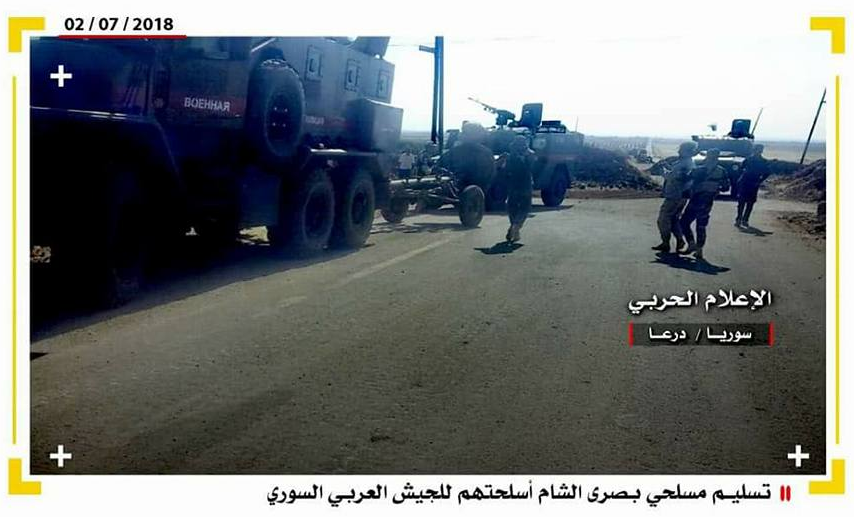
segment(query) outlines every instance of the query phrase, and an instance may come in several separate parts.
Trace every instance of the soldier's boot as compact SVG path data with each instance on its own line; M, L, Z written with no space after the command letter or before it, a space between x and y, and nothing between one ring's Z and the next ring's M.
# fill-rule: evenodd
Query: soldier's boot
M521 225L515 225L513 235L513 242L518 242L521 238Z
M677 253L681 253L680 249L681 250L685 247L686 243L684 239L680 237L677 237L675 249Z
M748 228L750 227L749 222L749 218L751 217L753 208L753 204L748 204L745 208L742 218L742 223L743 227Z
M659 245L651 247L652 250L668 253L670 252L670 246L668 242L663 242L659 244Z
M679 254L685 255L689 254L694 253L698 250L698 248L694 242L690 241L689 242L686 248L680 251L679 250Z
M703 247L697 247L694 252L694 256L697 261L704 261L703 251Z

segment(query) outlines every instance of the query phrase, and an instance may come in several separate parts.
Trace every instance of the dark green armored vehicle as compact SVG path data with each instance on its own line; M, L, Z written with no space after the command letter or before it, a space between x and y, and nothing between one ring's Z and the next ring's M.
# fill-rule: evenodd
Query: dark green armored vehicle
M328 246L360 248L368 237L376 208L387 202L391 157L400 137L402 110L390 105L395 66L383 59L389 38L252 38L206 37L150 40L38 38L32 42L31 93L32 246L51 260L34 262L34 275L46 266L114 299L125 298L140 283L147 258L171 238L193 230L202 238L220 242L233 241L241 227L266 226L270 244L300 253L319 251ZM49 78L60 68L71 76L62 84Z

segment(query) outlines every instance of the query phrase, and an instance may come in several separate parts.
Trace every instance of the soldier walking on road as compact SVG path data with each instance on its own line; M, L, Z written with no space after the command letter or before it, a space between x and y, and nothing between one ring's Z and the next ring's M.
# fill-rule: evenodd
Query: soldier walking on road
M528 139L523 136L516 136L509 146L509 155L506 160L504 171L508 191L507 208L510 225L506 237L507 242L517 242L520 238L520 231L531 209L533 190L530 163L531 152L528 146Z
M671 234L676 238L676 248L677 252L685 243L679 221L687 201L686 191L688 179L694 167L692 157L697 153L697 144L693 142L685 142L680 145L678 153L679 159L669 171L665 171L663 190L662 194L664 198L660 208L657 223L661 239L661 244L652 247L653 250L669 253Z
M749 227L749 219L754 205L757 200L758 191L761 184L768 176L770 172L768 161L761 155L765 147L761 145L754 145L752 155L743 161L743 172L738 181L737 186L737 197L738 201L737 210L737 216L735 222L735 227Z
M693 170L691 174L691 196L680 220L680 226L689 247L679 253L689 254L693 253L697 260L704 261L703 252L707 234L706 230L714 201L722 185L727 179L725 171L718 163L719 151L715 149L709 149L706 154L706 158L703 164ZM690 225L696 220L696 242Z

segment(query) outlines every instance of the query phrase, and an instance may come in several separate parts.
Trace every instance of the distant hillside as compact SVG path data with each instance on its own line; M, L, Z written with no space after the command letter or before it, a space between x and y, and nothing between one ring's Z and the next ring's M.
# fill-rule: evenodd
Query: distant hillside
M401 136L401 140L405 142L426 142L430 141L430 131L402 131Z

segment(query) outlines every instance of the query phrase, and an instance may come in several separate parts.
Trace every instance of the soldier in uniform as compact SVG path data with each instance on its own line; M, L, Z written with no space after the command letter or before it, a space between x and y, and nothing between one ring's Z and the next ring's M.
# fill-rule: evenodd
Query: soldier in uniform
M506 235L507 242L516 242L520 240L520 231L530 211L533 192L532 177L530 164L532 153L528 146L528 141L526 137L520 135L515 137L509 146L509 154L506 158L504 169L505 181L508 191L507 208L510 225Z
M672 168L663 174L664 182L662 193L664 198L660 208L657 223L661 239L661 244L652 247L653 250L669 253L671 235L676 238L676 250L680 249L685 243L679 221L687 201L685 194L690 174L694 167L692 157L697 153L697 144L693 142L685 142L680 145L678 152L679 158Z
M752 155L743 161L743 172L737 184L737 197L738 201L737 210L737 216L735 222L735 227L749 227L749 219L754 205L756 201L759 188L762 182L767 178L770 173L768 162L762 155L764 148L762 145L754 145Z
M719 152L717 149L709 149L703 164L693 170L690 177L691 185L691 195L686 208L680 220L680 226L688 247L680 252L686 254L693 253L697 260L704 260L703 249L706 242L706 229L709 222L711 210L715 199L723 183L728 180L724 169L718 165ZM696 242L690 225L696 221Z

